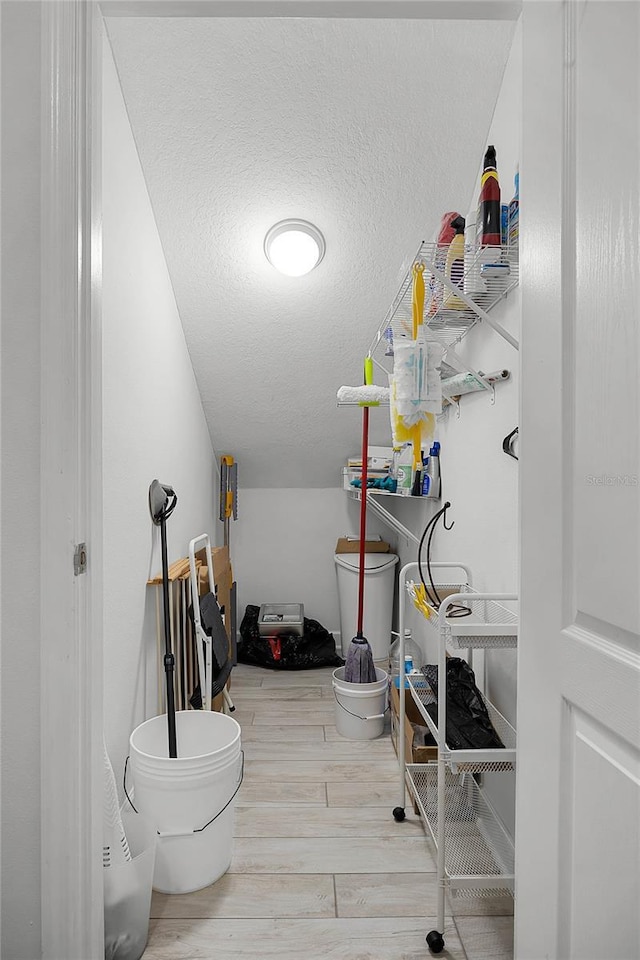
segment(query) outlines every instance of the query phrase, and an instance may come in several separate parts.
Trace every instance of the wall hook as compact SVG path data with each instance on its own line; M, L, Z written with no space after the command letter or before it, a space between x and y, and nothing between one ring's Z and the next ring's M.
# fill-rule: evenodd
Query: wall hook
M517 426L503 439L502 446L503 452L517 461L518 457L513 451L513 444L518 436L519 434L519 427Z

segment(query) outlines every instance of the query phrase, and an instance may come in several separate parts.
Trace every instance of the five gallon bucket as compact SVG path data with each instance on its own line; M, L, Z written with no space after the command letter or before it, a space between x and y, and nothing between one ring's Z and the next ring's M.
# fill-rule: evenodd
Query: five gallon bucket
M158 834L153 887L165 893L188 893L210 885L228 870L232 859L234 799L242 779L243 762L239 724L232 718L222 713L206 711L177 711L176 716L177 758L168 758L167 715L155 717L138 726L130 736L131 767L136 809L156 825Z
M383 734L387 700L388 674L376 667L376 681L372 683L347 682L344 678L345 668L341 667L334 671L332 683L336 704L336 729L341 736L354 740L364 740L376 738Z

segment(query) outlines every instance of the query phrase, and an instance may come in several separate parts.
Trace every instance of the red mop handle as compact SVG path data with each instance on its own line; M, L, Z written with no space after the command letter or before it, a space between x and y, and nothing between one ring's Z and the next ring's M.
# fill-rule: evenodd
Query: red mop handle
M360 527L359 562L358 603L357 626L357 636L362 638L363 628L365 566L366 513L368 450L369 406L363 406L362 458Z

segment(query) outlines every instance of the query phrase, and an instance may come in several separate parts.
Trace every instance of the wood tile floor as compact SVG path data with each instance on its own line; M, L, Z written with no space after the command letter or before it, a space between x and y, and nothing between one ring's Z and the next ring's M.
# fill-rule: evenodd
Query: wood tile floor
M347 741L337 735L330 669L280 673L241 664L233 672L232 691L245 752L245 778L236 803L234 856L230 871L212 886L189 895L153 895L148 945L143 960L385 960L427 960L431 955L425 943L425 934L435 926L436 884L433 850L409 804L405 823L395 824L391 812L398 801L398 766L388 733L374 741ZM513 960L513 921L510 901L493 903L470 900L447 916L443 957L452 960Z

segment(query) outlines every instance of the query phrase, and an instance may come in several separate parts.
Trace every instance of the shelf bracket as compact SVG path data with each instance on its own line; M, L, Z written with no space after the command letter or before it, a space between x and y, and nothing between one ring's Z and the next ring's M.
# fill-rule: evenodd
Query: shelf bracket
M492 389L492 384L486 379L484 375L472 367L458 355L453 346L448 346L445 350L444 357L446 358L446 362L457 369L459 373L471 373L484 387L486 391Z
M379 503L375 496L371 496L373 490L367 490L367 508L385 522L389 527L402 536L408 541L418 546L420 541L416 536ZM354 491L355 499L359 501L361 498L361 491Z
M499 323L477 304L462 290L451 282L441 270L432 262L427 262L428 269L444 286L453 295L464 302L474 313L512 346L519 351L519 342Z

